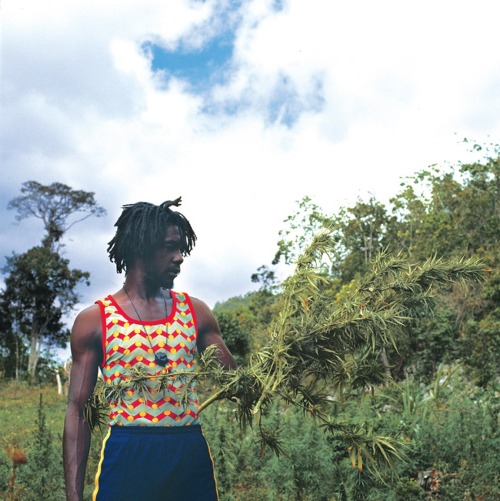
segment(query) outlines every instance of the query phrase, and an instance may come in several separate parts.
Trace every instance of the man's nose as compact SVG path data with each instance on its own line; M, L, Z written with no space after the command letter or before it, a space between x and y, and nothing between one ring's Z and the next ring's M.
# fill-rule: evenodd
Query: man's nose
M184 258L180 250L177 250L172 259L175 263L180 264L184 261Z

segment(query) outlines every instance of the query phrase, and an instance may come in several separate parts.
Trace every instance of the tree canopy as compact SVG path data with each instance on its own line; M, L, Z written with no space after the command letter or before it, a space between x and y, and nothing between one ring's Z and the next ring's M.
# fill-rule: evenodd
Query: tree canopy
M94 193L74 189L64 184L56 182L46 186L36 181L26 181L21 188L22 195L10 201L7 208L17 210L16 220L21 221L31 216L42 220L44 226L45 234L40 245L31 248L23 253L15 254L7 258L7 264L2 270L5 276L5 286L0 295L0 325L3 335L0 342L0 360L6 375L18 378L21 373L26 373L33 382L36 378L38 364L43 348L65 347L70 334L63 319L77 303L79 298L77 289L80 284L89 285L89 273L76 269L70 269L69 260L62 257L59 252L62 236L75 224L91 216L101 217L107 212L95 202Z
M75 190L63 183L55 182L49 185L45 185L33 180L22 183L21 191L22 195L11 200L6 207L17 210L16 220L20 221L29 217L34 217L42 220L46 234L43 241L45 245L52 248L72 226L92 216L100 217L106 214L106 210L97 204L93 192L88 192L81 190Z

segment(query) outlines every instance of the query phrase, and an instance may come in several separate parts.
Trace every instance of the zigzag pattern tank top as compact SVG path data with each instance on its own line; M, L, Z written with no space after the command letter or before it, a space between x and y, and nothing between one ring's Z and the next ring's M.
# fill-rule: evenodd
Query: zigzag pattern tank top
M152 322L145 322L129 317L120 307L111 295L96 302L101 309L104 360L101 367L105 385L112 388L125 381L118 392L111 392L108 401L110 407L109 426L140 425L155 426L185 426L199 423L197 412L198 400L195 381L190 381L189 373L194 371L194 358L196 350L197 328L195 315L190 298L186 293L170 292L173 302L171 314L167 318ZM156 364L154 354L159 351L166 352L169 361L165 367ZM137 385L137 374L141 374L142 383Z

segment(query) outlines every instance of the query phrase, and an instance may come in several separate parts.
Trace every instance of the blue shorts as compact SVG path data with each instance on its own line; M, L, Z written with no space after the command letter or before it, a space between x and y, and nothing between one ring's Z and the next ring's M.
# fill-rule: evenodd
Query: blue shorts
M199 425L168 427L112 426L103 442L100 462L98 467L92 501L217 501L218 497L213 465L208 445Z

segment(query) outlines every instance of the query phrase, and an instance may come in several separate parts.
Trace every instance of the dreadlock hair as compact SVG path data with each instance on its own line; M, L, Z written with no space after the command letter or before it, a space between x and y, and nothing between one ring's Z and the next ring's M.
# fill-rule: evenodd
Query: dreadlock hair
M146 258L152 255L154 251L163 245L168 226L175 226L179 229L181 240L181 252L183 256L189 255L195 244L197 238L189 222L182 213L170 210L171 205L177 207L181 205L181 196L173 201L165 201L160 206L145 202L124 205L122 213L115 224L117 229L114 237L108 244L107 250L110 260L116 264L117 273L125 272L134 263L137 258Z

